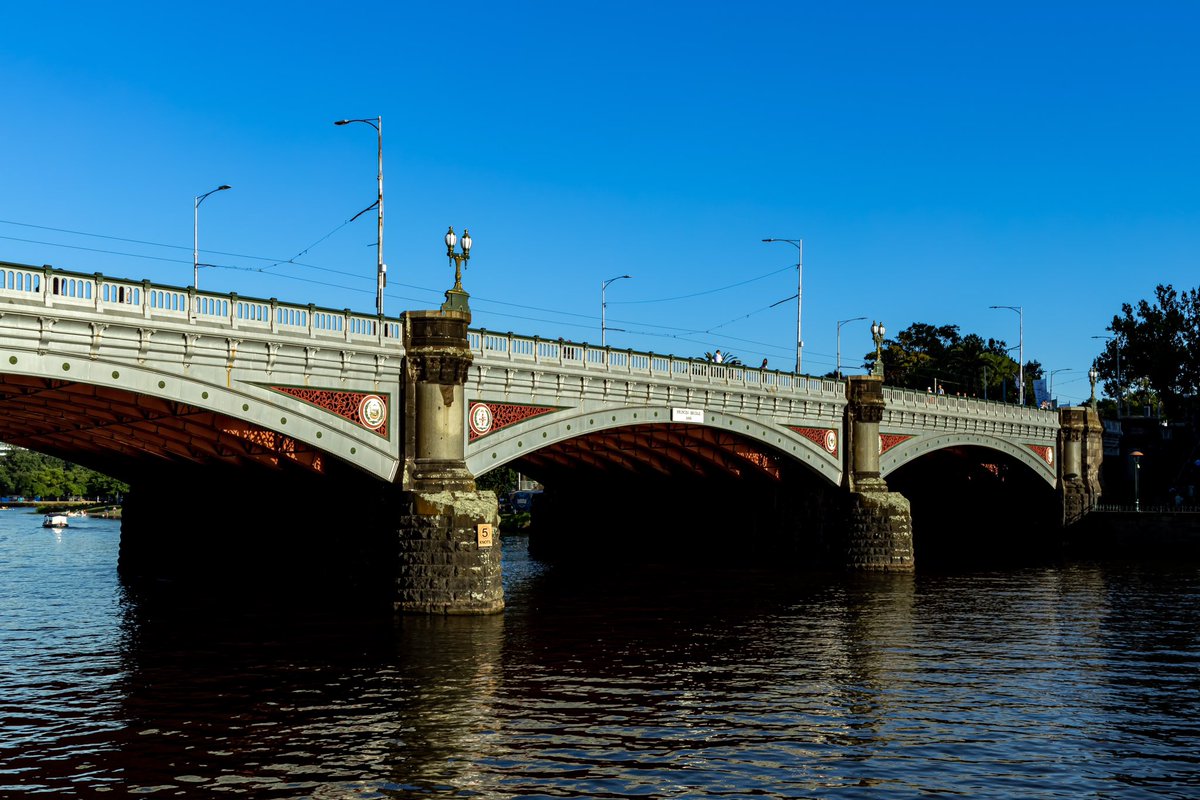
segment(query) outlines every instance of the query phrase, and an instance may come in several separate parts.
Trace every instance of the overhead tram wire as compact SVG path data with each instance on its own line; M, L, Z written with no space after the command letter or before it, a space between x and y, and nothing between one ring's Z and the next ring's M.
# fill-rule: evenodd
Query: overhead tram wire
M186 259L178 259L161 256L131 253L13 237L0 235L0 239L126 257L182 264L191 263ZM344 284L316 280L288 274L276 274L281 279L364 294L372 294L373 290L358 288ZM670 330L682 330L684 335L649 331L630 331L630 333L647 337L688 341L703 345L709 343L684 337L693 332L668 326L650 326ZM498 316L544 323L590 329L594 324L577 323L496 312L488 312ZM513 307L590 319L589 315L559 311L489 299L476 295L476 301L506 305ZM210 268L247 272L262 272L257 268L216 264L209 264ZM426 299L392 294L393 298L418 303L427 302ZM406 284L398 284L437 295L440 291L432 288ZM765 347L775 347L771 344L730 337L725 337L732 341L740 341ZM301 264L307 268L320 269L338 274L353 274L341 271ZM158 245L168 247L172 245Z
M789 266L726 286L674 297L643 300L634 300L612 301L610 305L625 304L642 304L677 301L716 293L748 284L794 268L794 264Z
M285 264L358 279L357 273L295 261L299 257L353 221L358 216L345 221L289 259L282 259L212 250L206 251L214 254L260 261L274 262L264 267L253 267L210 263L209 268L261 273L281 264ZM706 331L646 323L640 324L657 330L629 331L637 335L703 344L708 342L684 338L697 333L705 333L761 312L764 308L714 326ZM188 260L0 235L0 239L132 258L184 264ZM68 234L171 249L189 250L183 246L0 219L0 223ZM672 298L620 302L635 304L666 302L717 293L753 282L792 269L788 267L725 286ZM481 303L490 303L545 313L594 321L593 315L564 311L493 299L477 294L474 299ZM345 284L309 279L293 275L272 273L283 279L366 294L371 291ZM582 323L490 312L500 316L529 321L585 327ZM776 348L773 344L734 337L722 337L730 341L737 341L766 348ZM438 296L442 290L411 284L396 284ZM393 295L397 299L413 302L427 302L421 298ZM660 331L675 331L679 333L664 333Z

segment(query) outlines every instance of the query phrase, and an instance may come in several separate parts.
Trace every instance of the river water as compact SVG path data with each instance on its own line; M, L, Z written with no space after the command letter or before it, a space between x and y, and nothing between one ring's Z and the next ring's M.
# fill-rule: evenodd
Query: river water
M1193 564L1081 564L907 576L830 576L694 570L679 576L632 564L619 575L556 572L531 561L521 537L503 540L508 609L501 617L456 619L354 620L320 605L236 598L216 579L207 595L188 599L133 596L116 577L119 523L86 519L61 532L40 529L40 518L18 510L0 512L0 796L86 797L419 798L429 797L794 798L1200 798L1200 568Z

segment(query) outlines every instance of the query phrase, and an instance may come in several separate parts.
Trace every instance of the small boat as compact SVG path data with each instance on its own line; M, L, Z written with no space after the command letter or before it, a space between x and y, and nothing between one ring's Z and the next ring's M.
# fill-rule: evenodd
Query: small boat
M61 514L48 514L44 516L42 527L47 528L64 528L69 526L67 515Z

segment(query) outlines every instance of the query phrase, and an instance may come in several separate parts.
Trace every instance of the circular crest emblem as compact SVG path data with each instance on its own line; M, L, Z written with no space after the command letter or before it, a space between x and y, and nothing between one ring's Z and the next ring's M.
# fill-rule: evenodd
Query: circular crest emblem
M837 450L837 433L833 430L827 430L824 439L824 448L831 454L835 454Z
M363 397L359 404L358 415L360 422L366 427L372 430L376 430L383 426L387 418L387 411L386 404L383 398L377 395L371 394Z
M487 433L492 429L493 423L493 415L492 411L488 405L484 403L477 403L472 405L469 411L469 423L472 431L478 435L482 435Z
M1048 446L1045 450L1045 456L1046 460L1049 465L1053 466L1054 462L1054 449Z

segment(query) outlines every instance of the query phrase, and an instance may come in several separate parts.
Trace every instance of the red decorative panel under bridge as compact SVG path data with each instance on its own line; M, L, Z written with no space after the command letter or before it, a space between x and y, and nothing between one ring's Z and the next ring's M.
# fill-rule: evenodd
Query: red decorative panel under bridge
M894 447L907 440L913 438L913 435L909 434L881 433L880 436L880 447L879 451L881 455Z
M802 427L796 426L786 426L791 430L812 441L836 459L839 451L838 433L835 429Z
M473 441L501 429L528 419L559 410L559 407L489 403L476 401L469 404L468 413L469 428L468 433L469 441Z
M1049 465L1053 467L1054 461L1054 447L1028 444L1026 446L1036 454Z
M369 393L282 386L269 386L272 390L289 395L342 417L385 438L388 434L388 396Z

